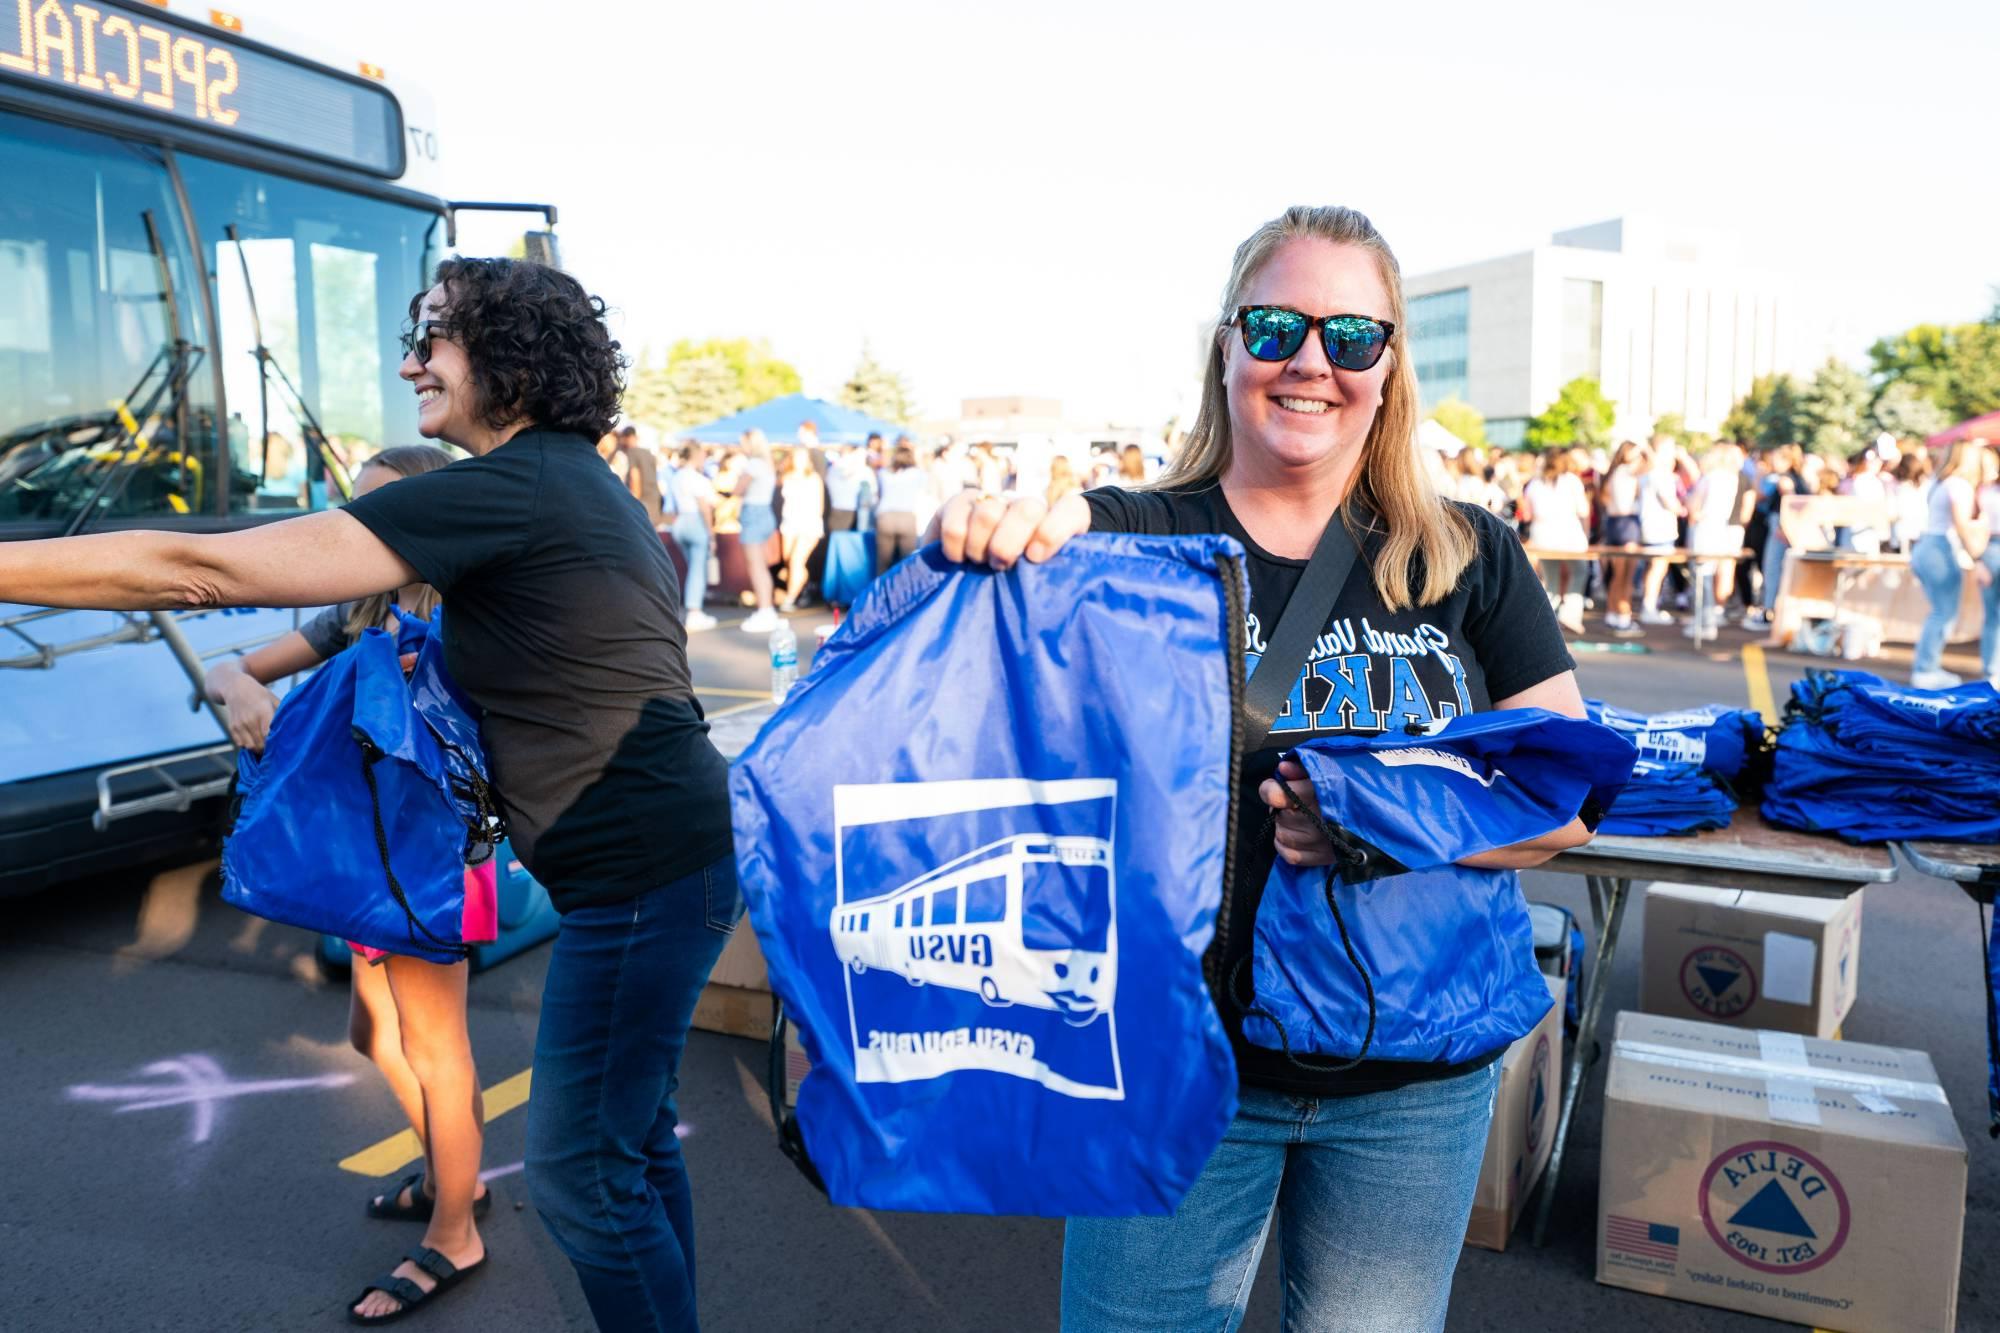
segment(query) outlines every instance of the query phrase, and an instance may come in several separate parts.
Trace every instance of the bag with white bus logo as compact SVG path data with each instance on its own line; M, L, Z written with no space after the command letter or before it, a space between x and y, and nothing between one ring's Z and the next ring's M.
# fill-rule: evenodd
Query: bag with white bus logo
M1461 859L1549 834L1580 817L1592 825L1625 783L1637 755L1632 745L1606 726L1537 709L1517 709L1464 715L1428 732L1316 738L1294 751L1318 795L1319 821L1338 854L1327 867L1298 867L1276 860L1256 909L1254 950L1229 979L1229 996L1243 1008L1245 1038L1316 1072L1350 1067L1364 1058L1457 1063L1500 1049L1530 1031L1551 1005L1533 954L1533 928L1514 871L1461 867Z
M1235 1111L1235 1066L1201 971L1227 869L1232 790L1232 710L1242 688L1225 645L1240 642L1245 589L1240 548L1229 539L1095 536L1074 539L1056 559L1000 574L950 563L932 546L875 581L731 774L738 872L775 989L811 1060L788 1150L838 1204L919 1211L1110 1216L1171 1213L1198 1175Z

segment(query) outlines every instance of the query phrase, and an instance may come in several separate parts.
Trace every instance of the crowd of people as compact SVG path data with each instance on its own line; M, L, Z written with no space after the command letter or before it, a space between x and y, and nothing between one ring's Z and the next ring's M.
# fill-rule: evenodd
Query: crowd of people
M748 587L742 594L753 613L738 624L745 633L769 633L782 613L815 605L828 536L848 531L872 534L873 570L880 572L912 553L941 505L961 491L1038 495L1052 505L1070 493L1112 484L1140 486L1157 475L1160 463L1135 444L1098 444L1081 456L1048 448L1021 448L989 442L921 444L906 435L869 434L863 442L821 441L814 421L800 421L793 441L774 445L762 430L746 429L732 445L711 446L686 438L664 458L642 444L639 429L628 423L599 440L598 453L680 553L688 632L704 631L719 623L706 608L710 590L724 582L718 537L729 536L744 551Z
M1914 684L1931 689L1959 683L1939 662L1968 571L1982 589L1981 673L2000 676L2000 514L2000 450L1975 438L1939 454L1917 441L1879 440L1841 460L1793 444L1751 449L1725 440L1694 448L1658 433L1648 441L1624 441L1614 449L1556 448L1538 454L1466 447L1453 456L1428 454L1440 491L1513 522L1536 559L1543 583L1565 629L1582 635L1587 607L1601 607L1603 627L1615 634L1639 634L1642 626L1675 624L1678 612L1701 621L1686 626L1690 635L1704 636L1733 615L1744 628L1770 632L1778 625L1785 555L1797 543L1861 555L1904 554L1930 602L1911 673ZM1786 506L1790 497L1842 496L1853 502L1816 515L1812 506Z

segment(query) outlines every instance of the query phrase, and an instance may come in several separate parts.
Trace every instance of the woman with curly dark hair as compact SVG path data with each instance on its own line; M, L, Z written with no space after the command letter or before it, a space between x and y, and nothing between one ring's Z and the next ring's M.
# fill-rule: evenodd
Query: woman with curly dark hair
M604 305L564 273L522 261L454 259L439 265L436 284L413 301L401 375L418 395L420 434L456 444L474 456L377 490L343 508L222 535L126 532L0 546L0 601L114 609L329 605L427 582L443 597L446 664L483 714L484 739L515 849L564 915L545 983L528 1125L527 1180L546 1225L572 1262L603 1328L672 1329L695 1327L692 1209L671 1096L695 1001L741 910L730 838L725 769L692 697L677 581L647 514L597 457L594 444L616 418L623 362L603 320ZM355 1304L358 1323L402 1317L485 1260L477 1235L423 1248Z

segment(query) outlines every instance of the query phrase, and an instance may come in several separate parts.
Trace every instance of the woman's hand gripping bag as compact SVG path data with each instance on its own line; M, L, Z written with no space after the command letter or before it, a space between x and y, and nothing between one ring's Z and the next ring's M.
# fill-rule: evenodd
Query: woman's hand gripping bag
M1248 995L1240 972L1229 979L1229 995L1243 1007L1246 1039L1321 1066L1365 1058L1455 1063L1501 1048L1531 1030L1550 1007L1549 994L1534 962L1532 928L1515 872L1464 868L1458 860L1554 832L1580 816L1593 825L1627 779L1637 755L1632 745L1607 727L1534 708L1481 713L1453 719L1427 734L1328 737L1309 741L1297 750L1334 839L1338 858L1332 867L1294 867L1279 858L1258 901Z
M1241 550L1227 538L1078 537L1054 560L999 574L953 564L930 546L877 580L731 774L738 871L774 987L812 1059L796 1115L810 1157L834 1203L884 1209L1054 1216L1168 1214L1192 1185L1235 1111L1235 1067L1200 968L1228 868L1234 691L1240 690L1228 648L1244 621Z
M487 856L503 834L474 714L442 668L442 638L430 624L405 616L397 636L373 628L287 695L275 713L263 755L239 750L237 795L222 864L224 900L255 915L404 955L452 963L466 958L466 946L494 938L490 906L468 907L464 867ZM413 652L415 661L407 679L401 660Z

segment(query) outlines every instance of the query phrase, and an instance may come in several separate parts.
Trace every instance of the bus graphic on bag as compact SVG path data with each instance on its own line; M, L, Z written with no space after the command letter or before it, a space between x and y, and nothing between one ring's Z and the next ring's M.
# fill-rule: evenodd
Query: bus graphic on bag
M1055 1010L1071 1027L1087 1026L1112 1008L1117 969L1111 948L1112 870L1110 842L1102 838L1025 833L1002 838L926 873L882 897L835 907L830 924L836 955L859 976L872 968L896 972L914 987L929 984L977 993L987 1005L997 1008L1020 1004Z
M982 779L835 785L834 900L822 909L828 962L838 968L857 1083L903 1083L974 1071L1026 1079L1064 1097L1118 1100L1124 1096L1117 1016L1120 905L1115 834L1118 783L1104 778Z

